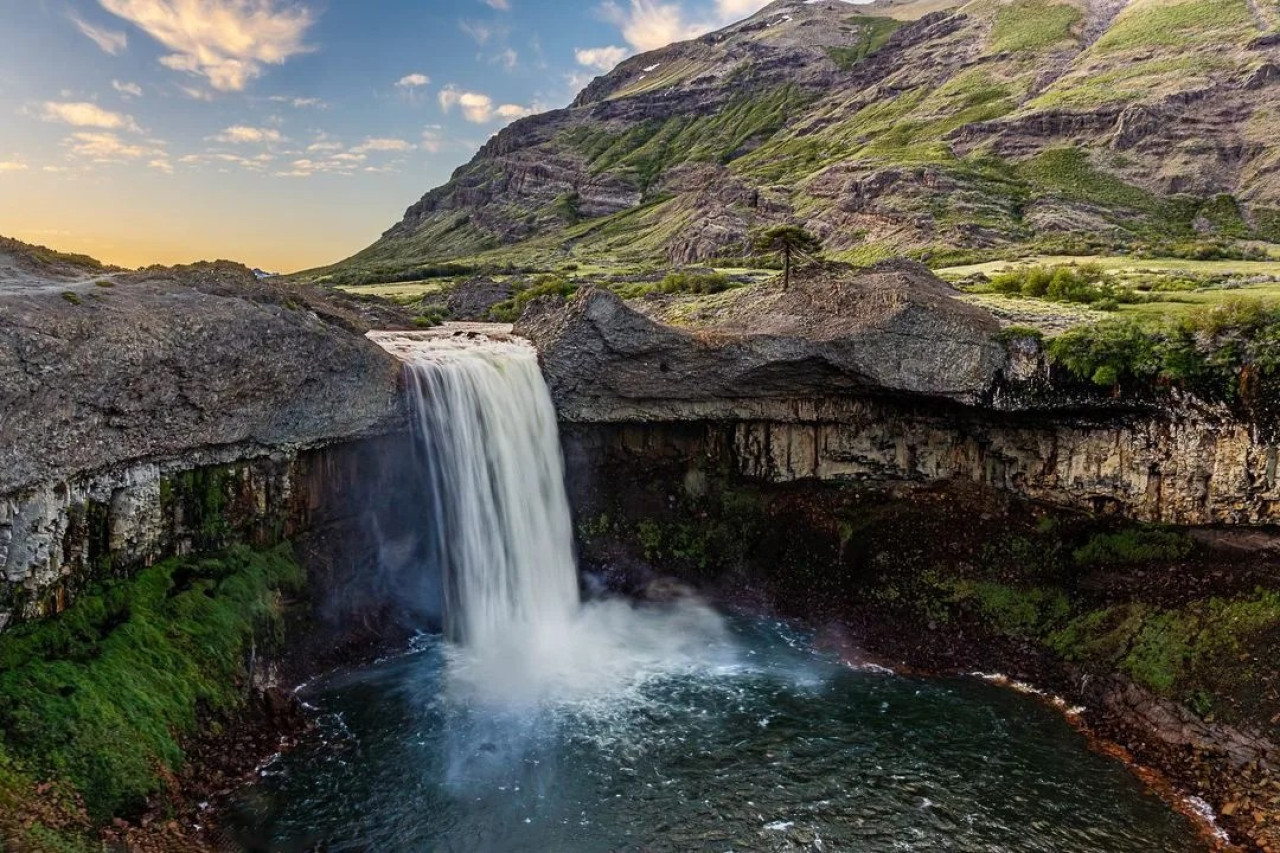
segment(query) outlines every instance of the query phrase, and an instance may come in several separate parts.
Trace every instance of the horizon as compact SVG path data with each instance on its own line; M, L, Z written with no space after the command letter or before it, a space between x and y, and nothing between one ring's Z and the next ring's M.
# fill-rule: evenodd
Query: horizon
M370 245L428 190L444 183L487 139L518 118L567 105L584 85L630 56L723 27L768 5L768 0L594 0L572 9L524 0L391 0L372 9L351 0L75 0L42 2L0 10L0 27L23 35L0 62L0 112L10 118L0 149L0 235L129 267L226 259L274 272L293 272L337 262Z

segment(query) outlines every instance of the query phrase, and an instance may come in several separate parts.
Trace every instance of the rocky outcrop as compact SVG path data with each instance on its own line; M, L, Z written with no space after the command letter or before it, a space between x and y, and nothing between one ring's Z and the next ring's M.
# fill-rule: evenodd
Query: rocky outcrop
M548 381L563 418L573 421L749 419L782 399L821 398L855 394L897 394L975 403L982 399L1008 362L1004 348L993 339L999 326L989 314L952 298L950 288L918 264L891 261L855 275L844 267L816 268L801 273L789 291L779 283L740 291L715 321L692 331L659 323L606 290L586 289L562 308L548 302L526 314L516 328L538 345Z
M381 431L398 416L398 364L363 336L369 321L334 299L311 291L287 291L257 282L247 269L226 265L115 278L110 288L90 283L69 290L4 295L0 324L0 494L119 464L176 456L198 448L305 445Z
M306 289L260 283L248 269L230 264L208 264L69 282L38 278L0 296L0 626L13 616L57 610L88 579L152 562L161 555L199 550L214 533L212 516L234 505L245 529L280 526L289 513L293 464L303 450L395 430L402 425L396 361L363 336L370 325L401 325L405 319L372 305Z
M778 482L809 480L911 483L976 482L1028 498L1086 511L1182 525L1265 525L1280 522L1280 449L1257 427L1188 400L1167 400L1161 405L1120 400L1056 385L1035 353L997 343L991 317L951 297L946 285L915 264L892 262L858 272L831 268L799 272L790 291L776 284L707 297L701 313L687 302L628 305L605 291L584 290L567 304L539 303L516 329L536 342L562 420L575 424L650 424L661 434L664 425L692 424L705 446L692 454L711 454L749 478ZM696 326L691 329L663 323L663 315Z

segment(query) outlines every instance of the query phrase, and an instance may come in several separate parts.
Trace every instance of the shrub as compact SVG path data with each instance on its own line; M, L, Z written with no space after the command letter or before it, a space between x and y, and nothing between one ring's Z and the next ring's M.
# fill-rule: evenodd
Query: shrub
M529 303L542 296L554 296L567 297L573 294L577 288L577 284L556 275L548 275L540 277L510 298L492 307L489 312L490 319L499 322L514 322L521 316Z
M1081 565L1108 565L1150 562L1171 562L1184 559L1191 553L1193 546L1191 540L1183 534L1155 529L1136 528L1113 533L1096 535L1073 553L1074 560Z
M71 291L65 291L61 293L61 298L72 305L82 305L82 298L76 293Z
M725 274L716 272L710 273L678 272L666 275L659 286L660 292L669 294L678 293L710 294L724 291L730 287L729 279Z

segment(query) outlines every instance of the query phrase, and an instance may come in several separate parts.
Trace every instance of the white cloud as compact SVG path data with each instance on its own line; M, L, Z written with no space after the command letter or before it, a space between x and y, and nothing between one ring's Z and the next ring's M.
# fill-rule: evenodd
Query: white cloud
M431 81L428 76L420 73L412 73L401 78L395 83L396 87L411 90L429 85Z
M277 130L270 128L259 128L241 125L237 125L226 128L218 134L210 138L210 140L231 144L274 143L284 141L282 134Z
M65 142L74 155L100 162L118 162L124 160L135 160L145 158L162 158L166 155L163 149L154 145L146 145L123 141L117 134L106 132L75 132Z
M656 49L677 41L692 38L706 31L707 25L687 22L682 6L677 4L657 2L653 0L630 0L625 9L613 0L609 0L600 7L605 19L618 26L624 39L634 49L641 52Z
M166 174L173 174L174 168L167 158L160 157L152 160L148 163L149 167Z
M15 161L0 161L0 173L23 171L27 170L28 166L25 162Z
M618 26L624 39L634 50L642 52L656 49L678 41L692 39L755 13L768 4L768 0L716 0L714 17L710 19L690 19L681 4L656 0L629 0L624 7L616 0L607 0L599 8L601 15L608 21Z
M727 24L751 16L766 6L770 0L716 0L716 8L722 23Z
M575 58L578 63L583 66L607 72L613 68L630 54L626 48L615 46L604 46L602 47L575 49Z
M130 82L123 82L116 80L112 80L112 86L115 91L127 97L141 97L143 94L143 90L138 84Z
M513 104L496 105L491 97L485 94L460 90L452 85L448 85L438 93L438 99L442 110L447 113L457 106L466 120L477 124L489 122L496 117L511 120L532 114L529 108Z
M124 130L139 131L138 126L131 116L106 110L94 104L86 102L45 102L42 106L41 117L46 121L63 123L79 127L90 127L111 130Z
M74 12L69 12L68 17L80 32L95 43L102 50L111 55L118 55L127 48L127 37L125 33L111 30L90 24Z
M499 11L509 11L511 8L509 0L481 0L486 6Z
M284 4L278 0L98 0L104 9L136 25L172 52L159 60L165 67L205 77L213 88L222 91L241 91L253 79L261 75L264 65L281 64L293 56L310 50L302 39L315 20L309 8L295 4Z
M404 152L413 150L414 144L401 139L391 138L369 138L359 145L352 148L350 152L361 155L371 152Z

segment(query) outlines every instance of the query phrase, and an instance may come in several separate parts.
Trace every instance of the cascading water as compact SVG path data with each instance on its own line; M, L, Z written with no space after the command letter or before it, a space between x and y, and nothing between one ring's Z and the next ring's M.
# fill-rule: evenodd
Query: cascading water
M377 334L374 339L404 362L418 445L434 500L423 516L444 578L445 632L453 642L449 690L500 704L561 703L606 697L614 708L649 678L690 668L725 665L736 654L718 614L700 603L688 601L664 608L637 609L620 600L580 602L573 549L572 530L554 407L531 345L492 325L477 324L435 333Z
M406 364L408 391L418 436L439 502L430 517L432 539L439 543L444 572L446 632L456 641L482 650L517 635L527 641L567 623L579 606L579 597L573 557L571 525L553 405L530 345L492 340L480 347L471 339L441 338L415 349Z

